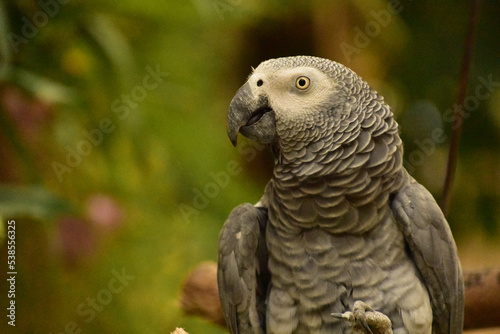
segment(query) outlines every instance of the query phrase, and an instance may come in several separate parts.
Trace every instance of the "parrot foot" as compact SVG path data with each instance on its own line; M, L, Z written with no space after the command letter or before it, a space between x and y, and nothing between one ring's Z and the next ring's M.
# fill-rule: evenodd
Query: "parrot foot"
M362 301L355 301L353 309L354 310L343 313L332 313L331 315L337 318L345 320L353 323L353 333L358 334L392 334L392 324L389 318L381 312L376 311Z

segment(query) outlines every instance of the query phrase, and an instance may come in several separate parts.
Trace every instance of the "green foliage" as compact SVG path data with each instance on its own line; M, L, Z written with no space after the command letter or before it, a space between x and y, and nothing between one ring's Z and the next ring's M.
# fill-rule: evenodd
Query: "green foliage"
M0 215L2 222L1 236L5 234L3 222L13 218L17 221L18 305L17 331L22 332L60 333L72 321L84 332L167 333L180 325L192 333L223 333L221 329L181 314L178 302L182 280L198 262L216 259L218 230L232 208L241 202L257 202L269 176L270 156L242 139L243 149L233 149L225 135L225 114L231 98L253 67L269 57L308 53L341 61L359 73L388 99L402 125L406 161L421 147L415 140L424 141L438 126L449 140L450 123L443 116L455 101L468 7L451 2L401 1L402 9L362 47L356 44L356 34L376 20L373 13L389 9L387 1L284 2L236 1L69 1L46 10L37 2L25 0L0 4ZM495 90L467 118L450 220L456 236L486 232L493 236L498 235L498 139L500 94ZM468 93L473 96L481 77L500 81L498 66L499 43L495 33L500 29L493 2L484 2ZM436 144L423 163L414 168L413 175L439 196L441 188L448 141ZM114 272L123 270L133 278L90 318L88 298L105 301ZM359 50L348 57L339 45L344 41ZM220 179L231 164L238 168L227 179ZM5 242L0 255L0 263L6 263ZM6 291L5 279L0 277L0 290ZM36 31L29 31L28 24L34 24Z
M43 220L49 220L53 219L57 216L66 213L71 213L73 211L71 204L52 194L46 189L38 187L17 187L4 185L0 185L0 217L12 217L27 216Z

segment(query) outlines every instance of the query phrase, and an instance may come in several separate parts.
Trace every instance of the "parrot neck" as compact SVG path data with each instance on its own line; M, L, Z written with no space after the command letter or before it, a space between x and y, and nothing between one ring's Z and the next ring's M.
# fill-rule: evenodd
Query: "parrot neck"
M290 228L304 228L319 227L333 234L362 234L375 228L379 222L379 218L387 214L390 195L395 193L409 182L409 175L401 165L401 154L402 148L397 148L397 154L393 154L385 161L373 167L342 168L340 164L335 163L336 168L330 169L320 164L308 165L308 172L315 175L311 176L299 175L300 171L294 174L286 171L292 167L285 165L277 165L274 171L274 175L267 189L270 203L280 203L270 207L270 215L273 224L277 226L285 225ZM317 165L318 171L313 170Z
M277 124L278 140L274 143L273 152L275 156L275 173L286 175L300 179L330 175L340 175L351 174L362 169L367 169L378 175L389 175L402 166L402 142L399 136L398 127L388 106L382 103L379 108L372 112L360 114L351 110L341 114L340 118L331 116L336 112L331 110L322 114L317 114L313 123L302 123L301 131L291 133Z
M276 149L273 182L282 193L290 192L295 194L299 188L302 195L289 199L293 202L303 200L303 196L310 198L316 195L320 198L326 198L322 191L326 191L330 195L338 191L338 198L345 198L349 202L351 197L354 204L359 196L370 199L375 199L381 191L385 194L389 194L398 190L405 182L407 173L402 166L403 145L398 133L397 124L389 119L384 128L384 132L377 132L379 127L374 128L374 132L360 131L359 127L353 126L354 132L333 133L329 139L308 142L290 141L283 143ZM348 199L345 194L353 194ZM387 123L391 126L387 129Z

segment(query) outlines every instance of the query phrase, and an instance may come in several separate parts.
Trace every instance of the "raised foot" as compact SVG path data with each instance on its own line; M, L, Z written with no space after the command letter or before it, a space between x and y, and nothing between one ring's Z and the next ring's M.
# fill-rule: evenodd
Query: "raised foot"
M389 318L384 314L373 309L365 303L361 301L355 301L353 309L354 310L343 313L331 313L334 317L348 321L353 323L353 333L358 334L392 334L392 324Z

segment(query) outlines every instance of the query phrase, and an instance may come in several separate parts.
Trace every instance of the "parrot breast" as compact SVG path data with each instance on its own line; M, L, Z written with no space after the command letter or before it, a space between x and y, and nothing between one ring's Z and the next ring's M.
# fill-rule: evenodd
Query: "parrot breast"
M405 304L404 299L409 295L428 296L418 277L415 266L405 251L405 242L388 205L388 194L373 189L381 188L380 181L360 181L358 185L350 175L341 180L355 186L345 189L341 187L339 177L323 178L291 188L277 182L271 182L272 193L266 237L269 256L269 267L272 277L269 297L268 328L271 333L281 333L281 329L288 328L282 333L313 333L316 328L336 332L341 328L349 333L349 325L345 322L334 318L330 314L352 310L355 300L361 300L390 317L395 327L404 326L397 305ZM352 201L351 197L358 193L364 188L364 194L371 199L364 201Z

